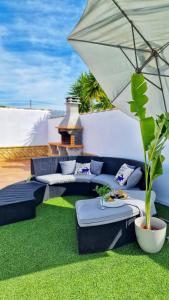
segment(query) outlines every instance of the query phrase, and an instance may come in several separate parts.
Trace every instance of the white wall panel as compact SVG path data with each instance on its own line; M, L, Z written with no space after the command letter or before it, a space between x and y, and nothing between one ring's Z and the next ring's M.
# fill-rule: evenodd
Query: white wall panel
M49 144L51 142L61 142L61 136L58 132L57 128L61 121L62 121L63 117L59 117L57 118L49 119L48 122L48 140Z
M86 152L93 153L104 156L126 157L134 159L142 159L143 154L142 151L142 147L140 147L141 142L140 138L138 122L134 119L127 116L119 110L111 110L113 111L108 111L97 113L83 115L81 116L82 124L84 128L84 151Z
M0 108L0 147L24 146L46 145L48 142L48 122L47 120L50 112L46 110L32 110L22 109L4 108Z

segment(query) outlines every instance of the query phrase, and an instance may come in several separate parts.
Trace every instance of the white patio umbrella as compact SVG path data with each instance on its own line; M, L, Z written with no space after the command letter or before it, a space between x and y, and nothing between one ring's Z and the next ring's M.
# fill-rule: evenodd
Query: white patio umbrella
M71 44L81 56L102 87L113 104L120 108L124 113L130 114L130 107L127 101L131 100L130 83L131 75L135 72L139 73L142 72L147 80L148 84L148 95L150 99L148 106L148 113L154 116L169 111L169 0L141 0L89 0L83 15L68 39Z

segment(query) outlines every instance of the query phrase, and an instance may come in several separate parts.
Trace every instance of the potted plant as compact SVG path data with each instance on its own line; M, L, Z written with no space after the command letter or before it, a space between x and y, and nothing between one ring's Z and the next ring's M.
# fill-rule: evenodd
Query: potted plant
M109 186L105 185L101 186L96 186L95 190L97 193L101 198L101 208L104 209L103 202L107 194L110 193L111 189L110 190Z
M147 89L147 84L143 75L144 74L133 74L131 81L131 85L132 101L129 102L130 106L130 111L139 119L141 135L143 144L144 155L145 171L146 195L145 203L146 217L140 217L135 220L135 228L137 240L141 248L145 251L151 253L155 253L160 251L164 243L166 235L166 223L159 219L151 216L151 196L153 181L159 176L163 174L163 163L165 158L162 154L162 150L163 150L166 142L169 137L169 113L164 114L160 115L155 118L151 116L146 116L146 106L149 100L145 93L146 93Z

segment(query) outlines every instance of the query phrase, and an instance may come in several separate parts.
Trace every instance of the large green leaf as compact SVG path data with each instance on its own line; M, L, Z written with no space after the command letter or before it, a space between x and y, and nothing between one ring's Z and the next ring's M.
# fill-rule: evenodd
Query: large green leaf
M151 170L152 172L152 180L153 180L162 175L163 173L163 163L165 159L166 158L162 155L160 155L153 161Z
M157 120L155 122L155 137L150 146L148 152L148 157L150 161L151 161L157 158L162 152L164 148L166 141L166 140L168 137L169 128L168 130L169 123L167 119L166 120L166 115L163 114L163 115L158 116Z
M140 125L141 129L143 144L145 152L146 151L148 151L151 145L151 144L155 137L155 122L153 118L154 117L147 117L149 118L145 118L140 121Z
M137 73L133 74L131 81L131 85L132 99L133 97L132 101L129 102L131 112L135 113L135 115L141 119L145 118L146 110L146 108L144 107L148 101L148 97L145 94L147 90L147 85L145 80L143 74L135 74Z
M166 138L169 139L169 113L166 113L165 118L165 122L166 134Z

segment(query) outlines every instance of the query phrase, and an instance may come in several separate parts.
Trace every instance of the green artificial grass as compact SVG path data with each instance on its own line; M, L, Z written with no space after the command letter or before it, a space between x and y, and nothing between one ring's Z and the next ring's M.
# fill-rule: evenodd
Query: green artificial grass
M166 242L164 247L159 254L151 255L143 253L139 248L136 243L112 251L108 251L103 253L79 256L77 252L76 239L74 202L79 197L67 197L63 198L56 198L48 201L37 209L37 218L32 220L6 226L0 227L0 300L23 300L27 299L36 300L50 299L61 300L77 299L84 300L102 300L145 299L162 300L169 299L169 242ZM158 208L161 216L169 216L169 208L159 205Z

